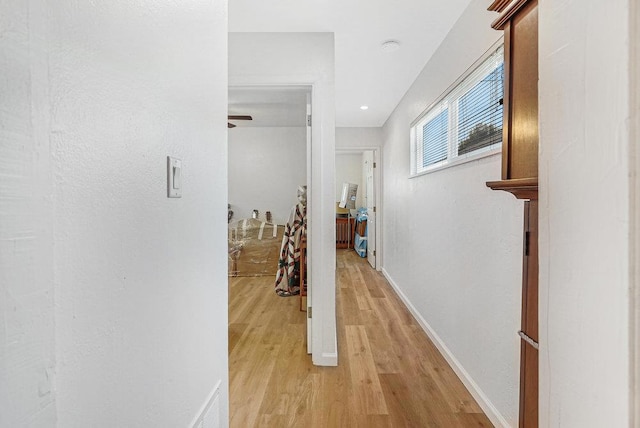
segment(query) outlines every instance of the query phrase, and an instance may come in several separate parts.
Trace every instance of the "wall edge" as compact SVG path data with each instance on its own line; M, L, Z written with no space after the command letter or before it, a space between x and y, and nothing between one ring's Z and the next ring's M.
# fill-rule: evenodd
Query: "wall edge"
M383 266L382 273L392 287L398 296L427 335L432 341L441 354L449 364L455 373L482 409L493 424L498 427L509 428L511 427L503 416L493 404L449 349L436 332L422 316L395 282Z

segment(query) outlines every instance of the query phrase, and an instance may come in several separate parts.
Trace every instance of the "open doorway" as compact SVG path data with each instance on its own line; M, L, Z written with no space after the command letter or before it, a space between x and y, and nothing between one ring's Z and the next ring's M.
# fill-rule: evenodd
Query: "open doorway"
M264 284L271 284L273 296L288 297L299 295L301 311L307 309L311 292L305 273L306 256L307 228L307 185L310 181L311 107L311 87L302 86L261 86L229 87L228 126L228 171L229 230L228 237L230 278L263 277ZM311 323L307 323L307 351L311 354Z
M349 183L357 185L357 191L355 201L355 207L346 215L356 219L353 229L354 236L350 247L359 253L361 257L366 257L372 267L380 271L381 264L378 256L379 238L379 227L378 216L380 199L379 188L379 148L356 148L354 149L336 149L336 201L340 201L342 191L344 183ZM364 223L360 219L366 219L366 224L356 228L356 224Z

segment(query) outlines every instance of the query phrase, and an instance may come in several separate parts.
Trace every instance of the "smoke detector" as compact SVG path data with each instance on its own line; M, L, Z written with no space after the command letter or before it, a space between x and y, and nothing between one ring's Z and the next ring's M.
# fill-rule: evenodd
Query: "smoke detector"
M381 44L381 47L384 52L392 52L397 51L400 47L400 43L396 40L387 40Z

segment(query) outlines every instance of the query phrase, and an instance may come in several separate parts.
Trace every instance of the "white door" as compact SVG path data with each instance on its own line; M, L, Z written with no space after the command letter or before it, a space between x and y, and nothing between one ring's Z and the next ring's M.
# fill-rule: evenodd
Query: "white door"
M311 125L311 96L310 92L307 96L307 105L306 109L307 119L306 128L307 150L307 203L309 204L311 197L310 193L312 188L311 183L311 176L312 162L311 155L312 151L311 146L311 138L312 134ZM307 292L306 305L307 315L311 313L312 294L313 290L310 282L311 276L309 270L308 270L312 264L307 261L307 271L306 275L308 279L307 286ZM312 355L312 323L308 316L307 319L307 353ZM310 241L312 238L308 233L307 240L307 260L309 257L309 253ZM307 204L307 219L309 218L310 208ZM308 220L307 221L307 231L308 227Z
M373 268L376 268L376 216L375 185L375 179L374 179L376 163L375 162L374 151L365 151L363 154L363 168L365 188L365 205L367 209L368 220L367 221L367 257L368 261Z

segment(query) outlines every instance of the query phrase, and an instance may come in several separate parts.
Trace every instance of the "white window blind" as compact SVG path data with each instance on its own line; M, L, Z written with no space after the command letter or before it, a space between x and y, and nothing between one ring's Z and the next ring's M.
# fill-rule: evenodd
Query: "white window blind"
M422 127L422 146L423 150L422 157L422 165L427 166L438 163L447 159L448 149L448 110L446 107L434 117L425 123Z
M503 105L502 104L504 81L503 63L500 56L500 61L497 65L493 58L479 70L480 77L472 81L473 85L468 91L457 98L458 117L457 122L457 154L462 155L501 142L502 136Z
M498 147L502 140L502 133L504 78L503 49L501 45L489 55L466 75L459 79L456 85L434 105L425 111L412 130L412 147L415 163L412 167L412 173L419 173L448 163L456 158L486 151Z

